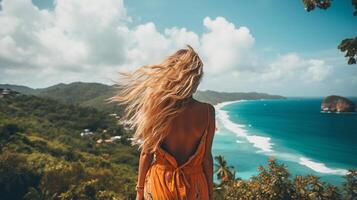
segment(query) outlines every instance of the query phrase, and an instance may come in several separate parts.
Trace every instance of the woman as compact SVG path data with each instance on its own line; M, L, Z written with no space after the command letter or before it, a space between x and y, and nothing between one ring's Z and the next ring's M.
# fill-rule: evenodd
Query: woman
M111 99L122 104L126 104L125 116L120 120L130 124L130 128L135 128L134 141L140 144L141 151L139 165L138 179L136 188L138 200L147 199L161 200L182 199L212 199L213 185L213 162L211 150L215 129L215 111L212 105L195 100L192 96L195 92L203 75L203 63L192 47L188 46L188 48L179 50L165 59L160 64L144 66L130 73L120 72L121 77L118 83L118 93Z

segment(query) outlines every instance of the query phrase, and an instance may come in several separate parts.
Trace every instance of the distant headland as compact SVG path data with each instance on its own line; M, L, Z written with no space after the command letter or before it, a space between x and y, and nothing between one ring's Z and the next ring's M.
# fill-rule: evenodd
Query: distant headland
M356 104L352 101L349 99L345 97L335 95L331 95L324 98L321 104L321 110L325 112L355 112L356 106Z

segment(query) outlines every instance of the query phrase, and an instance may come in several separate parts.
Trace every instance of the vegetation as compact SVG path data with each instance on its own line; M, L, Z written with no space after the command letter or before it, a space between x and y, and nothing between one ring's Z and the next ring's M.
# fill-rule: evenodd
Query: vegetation
M212 103L210 104L215 104L226 101L245 100L267 99L284 99L285 97L277 95L272 95L263 93L251 92L220 92L209 90L205 90L207 91L199 91L194 94L194 97L199 100L205 102Z
M213 172L217 174L217 178L221 181L220 186L224 185L231 180L233 180L235 176L235 172L233 171L233 167L231 166L227 166L227 163L223 156L219 155L214 158L216 162L215 165L214 163L216 170Z
M342 52L346 52L344 56L348 58L348 63L349 65L354 64L356 64L357 54L357 37L347 38L341 41L342 42L338 45L338 49ZM304 5L307 12L309 12L315 9L316 7L322 9L326 10L327 9L331 6L332 2L332 0L303 0ZM354 8L353 16L357 16L357 0L351 0L352 5Z
M32 96L15 95L0 98L0 199L8 200L25 199L124 199L135 199L135 193L136 173L138 161L138 155L136 147L132 147L128 141L129 132L117 125L115 119L92 108L84 108L72 105L61 104L56 101ZM96 144L96 141L101 138L108 138L115 135L120 135L123 139L109 143ZM79 136L83 129L89 129L94 132L94 136Z
M292 179L287 167L283 164L277 163L274 159L270 159L267 167L260 166L258 175L253 177L248 180L242 180L233 176L223 176L219 173L217 173L217 177L220 182L220 184L215 187L214 199L221 200L221 199L258 200L353 200L357 199L357 172L354 170L349 170L349 173L345 176L346 181L341 188L332 185L321 181L318 177L312 175L302 176L296 176ZM219 156L215 158L218 162L218 169L225 169L220 171L231 171L224 174L236 174L233 170L227 167L227 164L223 157Z
M116 112L122 112L122 109L118 106L112 103L106 103L106 99L113 95L114 89L112 86L107 85L99 83L71 82L73 83L65 84L61 83L49 87L36 89L31 88L24 86L15 85L7 84L0 84L0 88L7 88L19 92L23 94L33 95L44 98L52 99L60 102L64 104L70 104L83 107L90 107L102 111L109 113Z

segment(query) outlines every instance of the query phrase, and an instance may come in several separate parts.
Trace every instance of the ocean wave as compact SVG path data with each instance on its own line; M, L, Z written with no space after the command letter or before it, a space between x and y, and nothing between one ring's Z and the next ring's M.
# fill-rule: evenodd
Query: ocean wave
M244 101L245 100L237 100L233 101L227 101L219 103L214 106L217 110L219 110L225 106L231 104Z
M352 115L350 114L355 115L357 114L357 112L338 112L324 111L320 111L320 113L327 114L341 114L346 115L344 114L348 115L346 114Z
M322 173L333 174L342 175L346 175L348 171L344 169L333 169L328 167L323 163L315 162L308 158L304 157L300 157L299 159L299 163L309 168L314 170L315 171Z
M229 102L224 102L216 105L217 114L218 118L222 121L223 125L229 130L233 132L239 137L246 139L248 142L252 143L254 147L258 148L260 151L268 153L273 152L272 147L275 144L271 143L271 138L262 136L254 135L249 135L245 129L244 130L244 125L237 124L231 121L229 118L228 112L220 109L229 104L235 103L241 101L231 101Z
M236 136L244 139L248 142L252 144L255 148L260 149L256 152L261 153L270 156L274 156L274 157L298 163L320 173L340 175L345 175L348 171L344 169L336 169L327 167L324 163L313 161L309 158L299 155L290 153L282 152L277 152L273 150L274 143L272 142L270 137L249 134L245 128L244 130L245 125L238 124L233 122L229 118L228 112L221 109L225 106L233 103L242 102L240 101L231 101L227 102L223 102L216 105L215 106L217 114L217 118L219 118L225 128L236 134ZM241 140L237 140L236 143L245 143Z

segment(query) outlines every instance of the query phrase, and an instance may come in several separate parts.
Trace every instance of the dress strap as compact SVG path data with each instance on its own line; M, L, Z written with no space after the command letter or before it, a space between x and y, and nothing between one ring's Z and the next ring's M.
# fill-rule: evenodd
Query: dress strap
M204 103L206 104L206 113L207 117L206 115L207 120L205 129L204 130L203 135L201 137L199 147L200 149L201 143L203 143L203 140L205 140L208 133L207 133L209 128L210 118L210 108L208 103Z
M209 127L210 123L210 116L211 118L210 111L210 104L206 103L205 102L206 105L207 121L205 130L204 135L205 133L204 137L206 137Z

